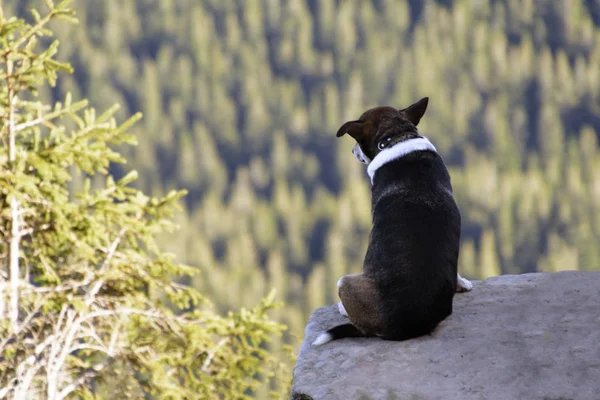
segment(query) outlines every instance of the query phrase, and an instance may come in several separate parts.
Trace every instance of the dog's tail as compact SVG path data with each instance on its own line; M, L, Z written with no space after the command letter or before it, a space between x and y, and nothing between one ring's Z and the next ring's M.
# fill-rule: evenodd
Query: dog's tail
M311 345L316 346L322 345L330 341L337 339L349 337L366 337L357 327L350 323L345 323L347 324L338 325L319 335L316 340Z

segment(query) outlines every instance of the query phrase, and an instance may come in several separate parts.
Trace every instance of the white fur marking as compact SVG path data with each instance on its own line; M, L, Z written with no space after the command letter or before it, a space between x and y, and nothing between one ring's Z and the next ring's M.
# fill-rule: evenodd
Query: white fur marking
M418 151L429 150L434 152L438 152L433 145L427 138L423 137L421 138L411 139L398 143L391 147L383 150L378 154L374 158L367 168L368 173L372 183L373 183L375 172L384 165L389 162L402 157L410 153Z
M314 346L319 346L324 344L332 340L333 338L333 336L328 333L321 333L317 338L312 344Z
M338 309L341 315L347 317L348 317L348 314L342 302L340 301L338 304Z
M356 143L353 148L352 152L357 160L363 163L368 164L372 161L363 153L362 149L358 143Z
M458 273L457 275L457 292L467 292L471 290L473 286L473 284L468 280L464 278L462 278Z
M337 289L339 290L342 284L343 280L345 277L346 276L342 276L342 277L338 279L337 284Z

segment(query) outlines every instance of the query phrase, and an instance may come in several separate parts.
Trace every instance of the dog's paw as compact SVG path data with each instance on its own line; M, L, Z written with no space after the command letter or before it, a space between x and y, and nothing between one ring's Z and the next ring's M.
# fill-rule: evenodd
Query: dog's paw
M342 302L340 301L338 304L338 309L341 315L348 317L348 314Z
M466 292L471 291L472 287L473 289L473 284L468 280L458 275L457 278L457 292Z

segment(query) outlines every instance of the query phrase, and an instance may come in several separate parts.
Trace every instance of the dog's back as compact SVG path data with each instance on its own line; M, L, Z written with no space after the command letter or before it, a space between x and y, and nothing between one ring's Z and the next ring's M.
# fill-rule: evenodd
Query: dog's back
M377 310L384 330L380 335L387 339L401 340L429 333L442 320L452 313L452 301L456 288L457 267L460 235L460 213L453 198L449 175L439 155L428 150L410 154L389 163L379 170L373 185L372 197L373 205L373 223L371 242L364 261L364 274L373 280L379 295Z

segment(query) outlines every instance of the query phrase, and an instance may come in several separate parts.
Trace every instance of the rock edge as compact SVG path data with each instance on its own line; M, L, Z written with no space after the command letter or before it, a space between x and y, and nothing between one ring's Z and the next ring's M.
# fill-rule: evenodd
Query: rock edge
M600 400L600 272L567 272L506 275L475 282L472 292L456 294L454 301L454 312L430 335L401 342L385 341L377 338L341 339L316 348L310 345L319 333L346 320L339 313L336 305L320 308L313 313L305 330L304 342L298 355L290 398L294 400L377 399L487 399Z

